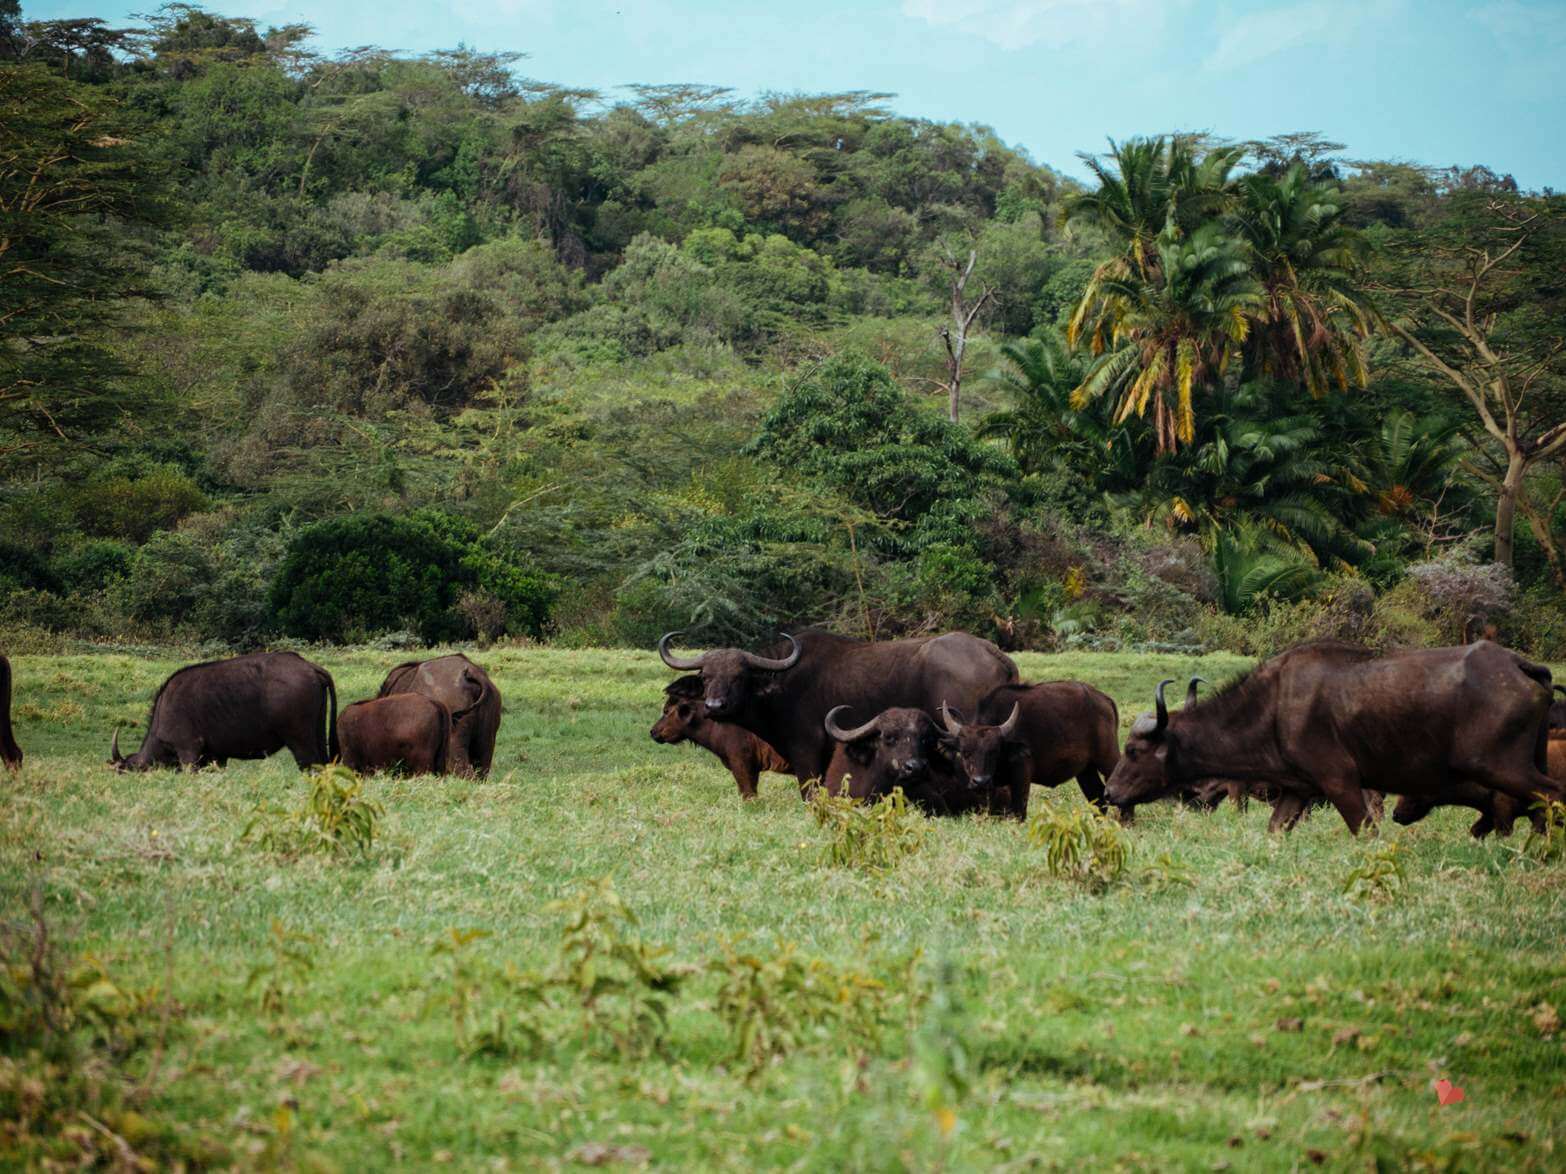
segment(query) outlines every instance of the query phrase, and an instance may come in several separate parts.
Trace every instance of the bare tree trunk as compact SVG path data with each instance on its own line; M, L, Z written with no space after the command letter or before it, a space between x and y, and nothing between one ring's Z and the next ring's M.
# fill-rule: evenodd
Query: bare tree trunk
M1519 498L1523 489L1523 477L1529 462L1524 454L1509 444L1507 471L1498 488L1494 533L1493 561L1510 569L1513 565L1515 516Z
M951 272L951 327L942 327L940 333L947 350L947 383L949 418L954 424L959 421L963 361L969 332L973 322L987 301L993 296L994 290L987 287L973 303L966 302L966 288L976 263L976 249L970 248L965 264L960 264L954 255L948 257L947 266Z

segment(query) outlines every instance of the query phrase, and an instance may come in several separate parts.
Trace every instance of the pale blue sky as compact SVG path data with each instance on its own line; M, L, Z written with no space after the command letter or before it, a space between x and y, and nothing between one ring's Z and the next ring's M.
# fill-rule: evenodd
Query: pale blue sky
M984 123L1040 161L1079 174L1075 152L1102 150L1106 137L1203 128L1235 139L1312 129L1349 144L1349 157L1397 158L1439 165L1482 163L1514 174L1525 187L1566 187L1566 0L839 0L781 0L777 3L701 0L218 0L210 9L270 23L305 21L317 27L323 49L368 44L415 51L456 45L526 51L522 72L539 79L602 89L633 82L698 82L728 85L743 93L864 89L895 92L897 110L914 116ZM158 0L23 0L27 17L98 15L116 22Z

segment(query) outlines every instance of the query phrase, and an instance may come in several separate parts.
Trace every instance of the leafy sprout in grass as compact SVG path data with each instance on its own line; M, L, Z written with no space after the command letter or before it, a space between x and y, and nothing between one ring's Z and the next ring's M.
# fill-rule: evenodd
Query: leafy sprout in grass
M924 842L928 826L924 816L909 804L901 788L894 788L892 792L871 804L860 803L846 795L832 795L818 786L810 796L810 810L818 825L826 830L829 838L823 853L824 862L830 865L879 872L892 868L903 858L918 851Z
M384 807L364 794L364 780L349 767L333 763L310 773L310 791L301 805L288 809L266 804L258 805L241 838L248 840L254 836L262 849L290 857L316 853L339 857L369 855L384 817Z
M1362 860L1346 875L1342 893L1358 900L1363 899L1381 903L1389 902L1402 894L1406 886L1406 877L1401 858L1402 852L1402 841L1391 841L1374 845L1363 852Z
M1026 832L1031 843L1045 850L1045 867L1051 876L1072 880L1095 892L1102 892L1122 878L1127 868L1130 850L1124 831L1114 820L1086 806L1065 806L1050 803L1043 805L1029 820Z
M1566 804L1555 800L1546 800L1536 805L1540 818L1540 826L1532 826L1523 847L1524 854L1545 863L1555 863L1566 859Z

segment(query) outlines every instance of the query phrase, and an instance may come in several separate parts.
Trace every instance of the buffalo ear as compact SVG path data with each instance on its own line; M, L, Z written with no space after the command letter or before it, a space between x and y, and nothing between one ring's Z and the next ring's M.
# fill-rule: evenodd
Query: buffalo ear
M693 674L678 678L666 685L664 691L667 697L672 699L695 700L705 695L700 674Z

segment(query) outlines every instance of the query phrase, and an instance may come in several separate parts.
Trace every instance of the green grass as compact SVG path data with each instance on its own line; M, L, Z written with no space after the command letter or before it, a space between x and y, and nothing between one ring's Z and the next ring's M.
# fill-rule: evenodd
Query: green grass
M1264 808L1202 815L1164 806L1144 808L1130 830L1129 879L1100 894L1050 874L1017 825L978 818L932 824L919 850L880 874L823 865L824 837L790 781L768 775L748 806L710 755L648 740L668 673L651 653L527 650L481 655L507 699L494 775L487 782L372 779L365 791L387 811L369 858L280 857L241 837L258 803L296 806L307 787L286 755L216 771L117 776L104 765L114 722L141 723L152 691L176 663L116 655L15 658L17 735L29 757L20 778L0 776L0 898L11 921L41 884L53 933L98 960L122 987L157 988L144 1015L170 1014L167 1042L138 1110L186 1151L241 1165L365 1169L395 1163L538 1168L613 1157L675 1168L950 1169L994 1168L1287 1169L1304 1166L1541 1169L1566 1167L1566 1037L1538 1007L1566 1012L1566 868L1521 857L1523 838L1476 843L1465 835L1470 812L1444 811L1412 829L1392 829L1406 883L1376 899L1344 895L1345 880L1379 845L1351 839L1335 814L1320 811L1286 839L1266 835ZM632 931L683 972L662 1049L627 1056L583 1036L563 1009L542 1014L558 1038L540 1050L495 1055L459 1045L451 1013L453 960L431 951L454 928L489 932L461 950L470 1001L482 1017L517 1004L518 974L554 965L564 914L547 906L606 875L640 922ZM751 1072L735 1060L716 1008L724 938L767 956L787 942L837 975L854 971L889 983L886 1023L873 1044L824 1027L799 1031L797 1049ZM1026 677L1081 677L1113 694L1128 728L1161 677L1200 674L1216 683L1244 666L1238 657L1020 656ZM251 971L272 959L272 924L304 937L308 962L280 977L282 1010L262 1011ZM336 678L341 703L370 694L400 653L317 653ZM127 1080L141 1081L159 1051L148 1043L120 1062ZM1430 1084L1445 1075L1467 1091L1464 1102L1440 1108ZM13 1160L37 1163L43 1143L0 1135ZM1081 804L1074 787L1038 794L1035 803Z

